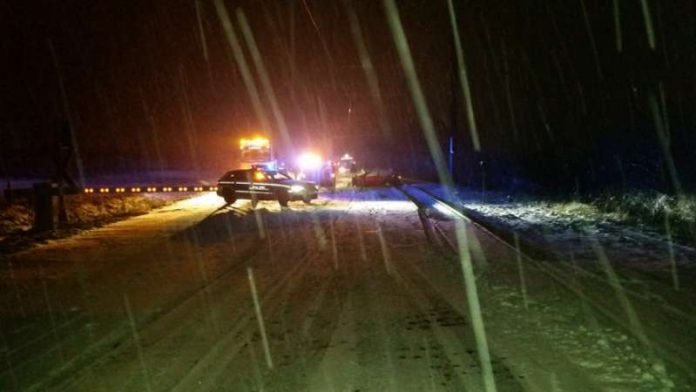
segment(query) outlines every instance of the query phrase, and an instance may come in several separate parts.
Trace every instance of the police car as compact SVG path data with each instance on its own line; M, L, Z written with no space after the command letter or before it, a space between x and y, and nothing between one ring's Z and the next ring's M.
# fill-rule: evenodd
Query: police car
M281 206L286 207L289 201L301 200L308 204L318 197L318 188L315 183L295 180L284 173L257 168L229 171L218 180L217 194L225 199L229 205L240 199L250 199L254 208L259 200L277 200Z

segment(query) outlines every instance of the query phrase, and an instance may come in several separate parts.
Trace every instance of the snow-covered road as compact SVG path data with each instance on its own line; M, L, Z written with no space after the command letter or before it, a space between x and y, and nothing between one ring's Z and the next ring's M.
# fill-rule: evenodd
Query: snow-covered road
M282 210L275 202L260 202L255 210L245 200L228 207L213 194L198 196L143 215L11 256L1 270L0 390L141 391L484 391L480 346L474 337L459 256L427 241L416 205L394 188L326 194L309 206L297 202ZM516 252L485 232L467 224L466 229L480 298L495 384L498 391L689 390L689 381L674 375L661 359L639 341L601 322L580 298L568 295L535 266L524 266L524 291ZM454 239L454 218L445 212L436 217L439 229Z

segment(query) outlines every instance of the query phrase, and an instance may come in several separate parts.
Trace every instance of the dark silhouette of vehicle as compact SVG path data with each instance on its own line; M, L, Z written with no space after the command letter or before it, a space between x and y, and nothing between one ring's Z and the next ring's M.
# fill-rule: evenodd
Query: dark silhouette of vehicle
M259 200L277 200L281 206L286 207L289 201L301 200L307 204L318 197L318 186L311 182L295 180L281 172L265 170L257 168L229 171L218 180L218 187L217 194L225 199L229 205L240 199L250 199L254 208Z
M402 182L401 177L392 170L382 169L374 169L357 173L352 178L352 185L356 187L374 187L400 185Z

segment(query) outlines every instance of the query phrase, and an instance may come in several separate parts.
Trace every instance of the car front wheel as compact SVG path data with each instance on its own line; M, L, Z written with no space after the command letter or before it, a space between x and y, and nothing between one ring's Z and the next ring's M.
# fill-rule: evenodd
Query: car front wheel
M281 207L287 207L288 205L289 200L289 196L285 193L282 192L277 195L277 197L278 201Z
M228 194L224 194L223 198L227 204L234 204L236 201L237 200L235 195L233 194L235 193L226 193Z

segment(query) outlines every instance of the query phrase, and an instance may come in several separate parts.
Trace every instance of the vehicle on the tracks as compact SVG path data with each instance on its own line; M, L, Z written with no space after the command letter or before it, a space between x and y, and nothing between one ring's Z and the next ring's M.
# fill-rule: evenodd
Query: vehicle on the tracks
M352 178L352 185L355 187L370 187L391 186L400 185L402 182L402 177L392 170L390 169L372 169L370 170L363 170L355 174Z
M277 200L281 206L286 207L289 201L302 201L308 204L318 197L318 186L312 182L295 180L286 174L278 171L265 170L256 166L250 169L234 170L225 173L217 182L217 194L222 197L229 205L240 199L250 199L254 208L259 200Z
M355 160L351 155L346 153L336 162L337 170L338 174L345 175L343 174L355 173L357 169L356 168L356 164Z

